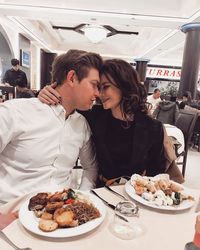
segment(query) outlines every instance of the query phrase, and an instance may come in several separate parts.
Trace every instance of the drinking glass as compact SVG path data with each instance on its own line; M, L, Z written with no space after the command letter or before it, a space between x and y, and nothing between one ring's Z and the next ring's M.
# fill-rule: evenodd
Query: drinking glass
M126 201L124 202L120 202L116 205L114 218L112 222L110 223L109 228L112 234L113 234L119 238L126 240L129 240L140 236L143 235L145 231L145 227L140 220L138 212L138 206L132 202Z

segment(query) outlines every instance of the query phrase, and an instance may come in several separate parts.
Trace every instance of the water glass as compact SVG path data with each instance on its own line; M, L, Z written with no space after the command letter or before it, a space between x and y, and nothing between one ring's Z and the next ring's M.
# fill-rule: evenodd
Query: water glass
M123 202L119 202L116 206L114 218L114 220L110 223L109 228L112 234L113 234L119 238L126 240L129 240L140 236L144 234L145 230L145 228L140 219L138 215L138 207L132 202L127 201Z

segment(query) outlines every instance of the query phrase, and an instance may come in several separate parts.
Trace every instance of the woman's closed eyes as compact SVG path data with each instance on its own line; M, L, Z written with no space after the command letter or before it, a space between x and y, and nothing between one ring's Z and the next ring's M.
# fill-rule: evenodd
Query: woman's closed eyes
M105 91L112 85L108 84L103 84L105 85L101 85L100 91Z

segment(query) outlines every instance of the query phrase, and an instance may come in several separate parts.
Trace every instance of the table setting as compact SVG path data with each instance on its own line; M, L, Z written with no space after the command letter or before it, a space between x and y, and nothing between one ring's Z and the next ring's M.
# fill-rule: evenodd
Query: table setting
M27 194L12 201L0 207L0 212L3 213L19 210L19 218L2 230L12 242L17 246L23 248L29 248L33 250L41 250L45 249L52 250L60 250L68 248L73 250L80 249L93 249L97 250L102 248L109 249L137 249L144 250L152 249L156 250L183 249L186 243L192 240L194 232L194 225L196 216L200 210L199 199L200 190L188 189L183 186L178 184L191 198L188 203L184 204L185 200L176 207L167 205L163 208L164 205L158 206L151 204L141 196L138 198L130 181L123 185L113 186L94 189L93 192L85 191L77 191L88 197L91 202L100 212L100 217L90 221L80 226L67 228L59 228L51 232L43 232L38 227L38 221L34 217L33 211L28 211L28 204L33 194ZM15 249L0 237L0 249L8 250ZM124 230L131 227L135 230L125 232Z

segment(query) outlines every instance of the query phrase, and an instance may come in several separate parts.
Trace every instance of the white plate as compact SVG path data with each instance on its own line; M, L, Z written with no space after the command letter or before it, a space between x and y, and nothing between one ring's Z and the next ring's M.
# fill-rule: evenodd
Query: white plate
M29 200L26 201L21 207L19 211L19 219L23 226L30 231L38 235L47 237L58 238L62 238L76 236L86 233L92 230L100 225L103 221L105 217L106 213L106 209L102 201L97 198L93 195L88 192L85 192L81 191L84 195L88 197L89 199L93 204L99 211L101 215L101 217L95 219L76 227L70 228L59 228L52 232L43 232L43 231L39 229L38 224L39 226L39 220L40 219L35 216L33 211L29 211L28 208Z
M185 200L180 203L180 205L172 206L167 206L161 205L163 206L158 206L144 199L140 196L135 193L135 189L134 188L131 184L129 180L125 185L125 190L128 195L133 199L138 202L149 207L161 210L176 211L188 209L192 207L194 205L195 201L191 200ZM184 187L184 193L189 194L189 190ZM177 183L177 184L181 186L181 185Z

